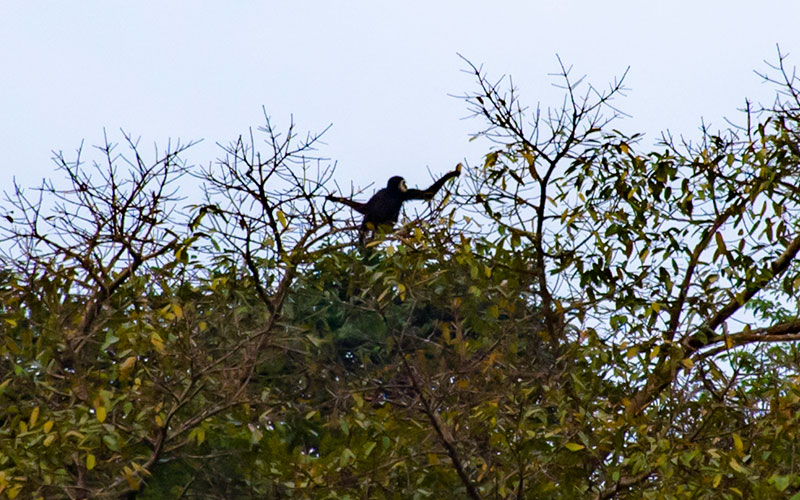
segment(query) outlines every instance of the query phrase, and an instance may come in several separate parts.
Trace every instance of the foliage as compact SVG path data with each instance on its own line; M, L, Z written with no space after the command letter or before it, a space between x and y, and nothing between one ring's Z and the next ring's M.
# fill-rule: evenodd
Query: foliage
M562 499L800 498L800 479L794 461L800 405L798 289L800 238L800 92L781 55L766 79L777 85L778 99L768 110L746 106L743 126L703 134L698 142L678 141L666 134L656 151L642 150L640 137L611 129L624 77L602 92L560 70L566 101L557 109L528 111L515 91L471 65L478 87L464 101L486 125L477 136L490 140L490 150L455 191L438 200L420 217L358 248L339 208L324 204L334 169L314 150L321 135L298 136L292 123L282 134L267 119L263 128L224 147L221 161L201 169L182 161L187 145L171 145L148 162L133 137L124 136L125 154L107 140L92 163L56 157L65 185L48 181L31 193L17 186L5 197L0 284L0 496L10 498L511 498ZM180 207L194 182L203 199Z

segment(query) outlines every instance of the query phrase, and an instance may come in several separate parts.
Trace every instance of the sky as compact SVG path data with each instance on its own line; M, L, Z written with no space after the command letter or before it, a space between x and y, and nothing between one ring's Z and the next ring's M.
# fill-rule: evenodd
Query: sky
M9 190L13 179L27 187L55 174L51 152L64 151L68 158L83 140L88 145L101 143L104 129L114 142L122 139L120 129L141 138L141 145L165 145L170 140L204 140L186 156L192 163L207 164L221 155L218 147L263 124L263 107L278 127L286 127L292 118L299 131L317 132L332 124L319 153L337 163L336 179L341 186L382 186L390 175L404 175L410 185L427 185L431 173L443 173L462 160L475 165L488 150L487 144L468 140L483 124L469 118L464 102L454 97L477 88L459 53L494 76L511 75L527 105L558 106L562 100L550 74L558 69L556 55L595 86L604 87L629 67L627 96L614 104L630 115L616 128L645 132L652 143L663 130L696 137L701 118L714 127L725 128L724 116L735 119L746 98L769 104L774 92L752 70L765 70L764 60L775 61L777 44L790 55L789 64L800 64L800 1L531 1L350 2L314 1L138 1L84 0L80 2L6 0L0 4L0 190Z

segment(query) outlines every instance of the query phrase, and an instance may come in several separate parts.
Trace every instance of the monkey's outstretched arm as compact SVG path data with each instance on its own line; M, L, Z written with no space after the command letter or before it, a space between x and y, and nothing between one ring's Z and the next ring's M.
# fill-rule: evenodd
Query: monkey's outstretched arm
M344 204L350 207L358 212L362 214L366 214L366 203L359 202L345 198L328 195L326 196L326 200L332 201Z
M435 195L449 179L459 176L463 165L459 163L454 170L446 174L425 190L413 189L409 189L404 193L404 197L406 200L417 199L428 200L432 199Z

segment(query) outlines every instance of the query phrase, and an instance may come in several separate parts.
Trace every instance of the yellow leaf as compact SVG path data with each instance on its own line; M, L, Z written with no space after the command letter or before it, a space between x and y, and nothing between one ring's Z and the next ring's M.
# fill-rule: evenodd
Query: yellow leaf
M159 427L163 427L163 417L162 419L161 415L156 415L155 418L156 425Z
M50 434L48 434L43 443L44 446L47 447L56 439L57 435L54 433Z
M620 149L624 154L628 154L630 150L629 146L625 143L624 142L620 143Z
M6 337L6 345L9 350L13 354L17 354L21 351L20 350L19 346L10 337Z
M190 431L188 436L188 440L194 440L198 443L196 444L200 444L203 442L204 438L204 433L201 428L195 428Z
M734 447L736 451L739 455L741 455L743 451L743 442L741 438L737 433L733 433L732 436L734 444Z
M528 151L524 151L520 154L522 154L523 158L527 161L529 166L533 166L535 163L535 158L533 154Z
M438 456L434 453L428 453L428 460L430 465L438 465L439 461Z
M183 319L184 315L183 316L183 311L180 305L179 304L173 303L171 306L173 312L178 319Z
M718 253L722 255L727 255L727 249L723 238L720 232L715 233L715 239L718 250Z
M631 348L627 350L626 357L628 359L630 359L634 357L638 354L638 348L636 347L631 347Z
M35 425L38 419L39 413L39 408L37 405L32 411L29 419L29 423L28 425L31 429L36 426Z
M736 472L743 473L747 472L747 470L737 462L735 458L731 458L729 463L730 463L731 468L735 470Z
M93 454L89 453L86 458L86 466L87 470L92 470L95 466L96 462L96 458Z
M714 488L718 487L720 483L722 478L722 474L716 474L713 480L712 485Z
M146 469L141 465L139 463L133 462L132 465L133 468L137 473L149 476L151 475L150 470Z
M133 470L127 467L123 468L125 478L128 483L129 487L134 490L138 491L140 484L139 480L134 474Z
M565 447L569 450L574 452L579 451L585 448L586 447L582 445L577 443L571 442L565 444Z
M137 359L136 356L130 356L123 361L119 366L120 378L124 380L128 379L135 365Z
M649 358L651 360L658 356L660 352L660 345L657 345L653 347L654 348L650 351Z
M20 434L21 433L25 433L28 431L28 427L26 423L23 421L19 421Z
M497 162L498 156L499 151L493 151L486 155L485 160L484 168L490 168L494 166Z
M450 332L450 327L449 323L441 323L440 326L442 337L445 341L445 342L449 343L451 339Z
M9 499L14 499L18 496L24 485L22 484L17 484L7 491L6 493Z
M99 422L102 423L106 420L107 413L106 408L101 404L103 403L100 403L95 406L96 417Z
M72 430L65 433L65 437L74 437L80 440L82 440L87 439L85 435L79 432Z
M279 221L283 227L284 228L288 227L288 223L284 213L280 210L277 210L276 213Z
M681 362L687 370L692 368L694 366L694 362L689 358L685 358L681 360Z
M164 349L164 343L162 338L155 332L153 332L150 340L152 345L161 353Z
M54 423L51 419L43 424L43 429L45 433L49 433L52 428L54 424Z
M644 263L650 251L648 247L646 247L640 252L639 257L641 262Z

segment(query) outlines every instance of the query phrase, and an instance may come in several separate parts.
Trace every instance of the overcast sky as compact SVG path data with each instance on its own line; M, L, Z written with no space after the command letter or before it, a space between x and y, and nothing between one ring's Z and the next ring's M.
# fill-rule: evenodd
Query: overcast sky
M0 4L0 187L8 190L12 177L27 186L53 174L52 150L73 151L80 143L99 144L104 128L118 141L120 128L142 138L142 144L166 144L167 139L205 139L189 158L203 164L218 156L217 142L225 143L262 124L262 105L279 125L288 125L291 114L301 130L318 131L332 123L322 154L338 162L336 178L341 185L384 184L388 175L403 174L412 186L428 182L427 169L442 173L463 159L476 164L487 147L467 141L482 123L465 119L464 103L450 96L476 89L457 52L496 76L510 73L528 105L559 105L560 99L549 74L557 69L556 53L573 68L574 76L587 75L590 82L602 87L630 66L628 97L615 103L633 117L619 124L622 129L645 131L652 140L664 129L692 137L702 119L722 128L724 116L734 117L746 98L771 102L771 91L752 71L765 68L763 59L775 60L776 44L791 54L790 63L800 64L800 1L544 1L336 2L84 1L76 2L3 0Z

